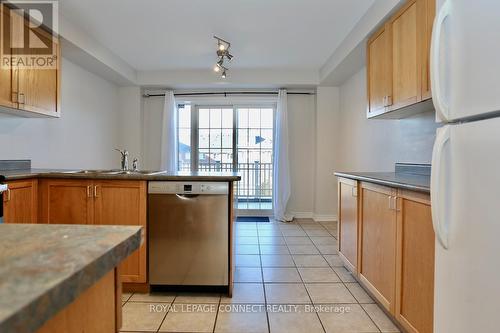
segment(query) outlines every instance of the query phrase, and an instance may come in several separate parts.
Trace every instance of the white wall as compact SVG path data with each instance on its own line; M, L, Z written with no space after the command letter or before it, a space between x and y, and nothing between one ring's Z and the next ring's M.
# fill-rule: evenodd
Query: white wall
M289 152L289 156L291 180L291 196L287 206L287 211L299 217L312 217L314 206L315 147L315 98L311 95L289 95L288 98Z
M119 166L119 155L112 150L117 144L117 87L63 58L62 67L62 79L61 83L62 96L61 100L62 117L58 119L28 118L22 118L0 115L0 159L31 159L33 167L44 168L110 168Z
M336 217L336 203L337 199L336 184L336 180L333 176L333 172L338 157L334 149L334 144L338 141L337 137L338 133L337 129L339 112L339 87L318 87L316 93L316 116L315 137L316 145L315 168L314 207L314 218L317 220L334 220Z
M366 118L366 78L365 67L340 86L340 109L336 147L337 155L336 171L393 171L395 162L430 163L436 127L433 112L417 115L411 118L399 120L392 120L384 119L378 120Z
M118 137L119 149L125 149L129 151L129 166L132 167L132 162L135 157L139 160L139 168L144 169L142 151L142 101L141 88L136 86L129 87L118 87L118 114L119 114L117 123L118 127Z

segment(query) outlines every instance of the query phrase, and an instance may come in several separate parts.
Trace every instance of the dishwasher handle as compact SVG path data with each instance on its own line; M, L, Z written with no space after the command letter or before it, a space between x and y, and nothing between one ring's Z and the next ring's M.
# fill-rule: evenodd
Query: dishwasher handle
M201 194L176 194L177 197L183 199L189 199L187 200L198 197Z

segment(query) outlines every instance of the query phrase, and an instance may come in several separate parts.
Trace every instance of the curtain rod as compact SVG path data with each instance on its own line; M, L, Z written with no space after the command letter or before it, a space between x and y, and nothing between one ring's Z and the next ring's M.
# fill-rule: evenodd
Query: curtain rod
M277 95L279 92L273 92L269 91L261 92L244 91L238 92L231 91L229 92L209 92L187 93L174 93L174 96L197 96L218 95L222 95L225 97L229 95ZM315 95L315 93L311 92L288 92L287 95ZM154 97L165 96L165 94L147 94L147 93L142 96L145 97Z

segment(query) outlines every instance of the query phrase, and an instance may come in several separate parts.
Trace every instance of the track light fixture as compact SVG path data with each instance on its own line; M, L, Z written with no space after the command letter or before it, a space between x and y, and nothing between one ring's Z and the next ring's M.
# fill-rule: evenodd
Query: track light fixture
M229 53L229 49L231 45L230 43L216 36L213 37L217 40L217 45L218 47L216 53L218 57L218 61L216 63L214 67L214 71L218 73L222 70L221 78L226 78L228 69L224 66L224 62L226 59L230 62L233 58L234 56Z

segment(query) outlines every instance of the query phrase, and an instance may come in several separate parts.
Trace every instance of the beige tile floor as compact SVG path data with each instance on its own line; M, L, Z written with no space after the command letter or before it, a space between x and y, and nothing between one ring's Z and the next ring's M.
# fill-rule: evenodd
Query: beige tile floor
M254 333L304 332L349 333L400 332L397 328L344 267L337 253L336 222L317 223L309 219L299 219L291 223L235 223L235 253L236 259L234 295L231 299L223 295L203 294L123 294L123 319L122 332L209 332Z

